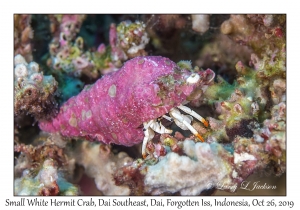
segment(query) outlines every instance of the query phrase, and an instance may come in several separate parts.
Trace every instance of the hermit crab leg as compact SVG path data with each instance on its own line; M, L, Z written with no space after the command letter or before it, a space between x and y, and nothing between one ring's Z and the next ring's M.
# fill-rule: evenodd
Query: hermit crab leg
M171 122L174 120L170 117L166 115L161 116Z
M149 122L145 122L143 123L144 127L144 135L145 135L143 140L142 149L142 155L144 159L146 156L146 148L148 141L150 141L154 136L154 131L160 134L167 133L172 133L173 131L166 128L161 124L161 122L159 123L154 120L150 120Z
M172 118L173 116L175 124L183 130L189 130L189 129L183 122L183 120L189 124L191 124L192 120L193 120L192 116L188 115L185 115L181 114L179 110L175 108L172 108L169 113ZM174 114L178 114L176 115L180 116L180 120L178 120L178 117L174 117Z
M187 106L179 105L178 108L187 113L191 115L197 119L201 122L207 127L209 126L207 125L209 125L207 121L197 113L192 110L188 107Z
M154 122L150 124L150 128L156 132L160 134L169 133L169 134L173 132L173 131L166 128L161 124L161 122L159 123L154 121Z
M150 120L149 122L145 122L143 123L144 127L143 131L144 130L147 129L151 126L150 125L154 123L154 120Z
M184 116L177 112L179 110L177 110L173 108L172 110L171 108L170 114L174 119L179 121L179 122L184 124L193 134L203 142L204 142L204 140L202 136L194 129L190 123L185 120L183 116Z
M149 121L148 123L146 122L143 123L144 127L143 132L144 130L144 137L142 147L142 154L143 158L146 158L146 146L149 140L150 141L154 136L154 131L149 127L153 120Z

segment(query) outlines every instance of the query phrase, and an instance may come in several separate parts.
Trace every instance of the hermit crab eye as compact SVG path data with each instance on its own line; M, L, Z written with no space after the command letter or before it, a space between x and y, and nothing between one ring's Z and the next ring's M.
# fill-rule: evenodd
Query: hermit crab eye
M195 73L191 74L187 79L187 83L192 84L197 83L199 81L200 77L200 75Z

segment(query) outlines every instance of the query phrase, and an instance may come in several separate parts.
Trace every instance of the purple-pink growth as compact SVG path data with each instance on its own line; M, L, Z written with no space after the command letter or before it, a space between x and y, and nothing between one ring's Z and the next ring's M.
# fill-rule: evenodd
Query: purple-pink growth
M199 82L190 85L186 80L193 72L186 69L182 69L169 59L159 56L147 56L143 57L137 57L127 61L119 71L108 74L99 79L94 85L86 86L82 92L78 95L69 99L60 109L58 116L51 121L47 122L40 122L39 126L43 130L49 132L58 132L67 137L84 137L91 140L97 140L106 143L112 143L130 146L139 143L143 140L144 134L141 125L145 122L159 117L169 112L171 108L178 106L198 87L207 81L206 78L212 75L212 71L208 70L199 72L201 78Z

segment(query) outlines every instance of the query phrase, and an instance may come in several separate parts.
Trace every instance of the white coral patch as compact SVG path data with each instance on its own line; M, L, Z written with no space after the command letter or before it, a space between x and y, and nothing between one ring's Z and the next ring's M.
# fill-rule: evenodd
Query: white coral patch
M233 178L237 178L238 174L235 170L233 170L232 175Z
M191 15L192 17L192 29L195 31L200 33L201 34L205 33L209 28L210 23L209 20L209 15L205 14L204 15L196 14L195 15Z
M144 49L146 44L148 44L149 40L149 39L146 33L141 37L141 41L139 45L137 45L134 43L132 43L133 46L128 49L127 53L130 54L134 54L138 52L140 50Z
M33 72L39 72L39 64L35 62L30 62L28 66L32 73Z
M244 153L238 154L239 153L234 153L234 162L236 165L239 161L240 162L251 160L256 160L256 158L252 155L248 153Z
M264 141L264 137L263 139L260 135L256 134L254 135L253 136L255 141L259 143L265 142Z
M27 63L25 59L22 55L19 54L15 56L14 59L14 65L23 64L27 65Z
M218 155L212 151L221 149L221 146L216 143L212 144L202 143L195 143L190 140L184 140L183 150L187 156L181 156L176 153L171 152L155 165L148 167L148 170L144 180L146 191L154 195L158 195L164 192L179 192L183 195L199 195L204 190L216 186L219 181L223 181L227 183L230 179L229 176L231 173L231 167L226 165Z
M95 183L98 189L105 195L130 195L130 190L127 185L117 186L116 185L112 177L116 172L117 168L125 165L124 159L127 159L126 163L132 162L132 160L127 154L123 153L119 153L118 155L114 155L109 152L107 153L100 149L101 148L99 144L95 144L87 142L83 142L80 147L80 152L76 152L75 154L76 163L83 166L85 169L85 173L89 176L95 179Z
M26 77L28 75L28 71L25 65L23 64L18 64L15 68L15 75L19 78Z

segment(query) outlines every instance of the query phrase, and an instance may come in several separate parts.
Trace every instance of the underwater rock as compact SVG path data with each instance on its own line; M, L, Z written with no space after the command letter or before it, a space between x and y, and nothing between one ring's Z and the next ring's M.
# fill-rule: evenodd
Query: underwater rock
M94 178L97 189L105 195L129 195L131 190L126 186L116 186L113 180L113 176L118 168L131 164L133 160L125 152L121 152L116 155L112 153L109 146L101 143L91 143L86 141L82 142L82 141L77 143L75 151L71 151L71 156L74 157L77 163L78 164L83 166L86 174L90 177Z
M183 143L183 150L186 156L181 156L172 152L168 153L164 158L155 165L148 167L144 182L145 182L145 191L150 193L153 195L158 195L167 192L173 193L178 192L182 195L199 195L204 189L209 189L217 185L218 182L227 183L231 183L230 173L232 173L231 164L227 160L231 158L230 154L225 152L222 146L216 143L209 144L205 143L195 143L190 140L185 140ZM223 155L227 155L226 159Z
M75 162L64 154L65 153L64 149L56 145L48 138L46 141L39 144L37 146L20 144L15 145L15 152L20 152L20 156L16 159L15 172L16 180L15 178L14 193L16 195L36 195L34 196L42 195L46 196L51 195L79 195L79 188L65 179L70 179L73 172Z
M38 120L45 119L49 119L57 113L57 104L55 98L55 96L58 84L52 75L44 76L42 71L41 72L37 63L32 61L28 64L23 56L19 55L15 55L14 80L14 114L19 115L23 113L32 115Z

